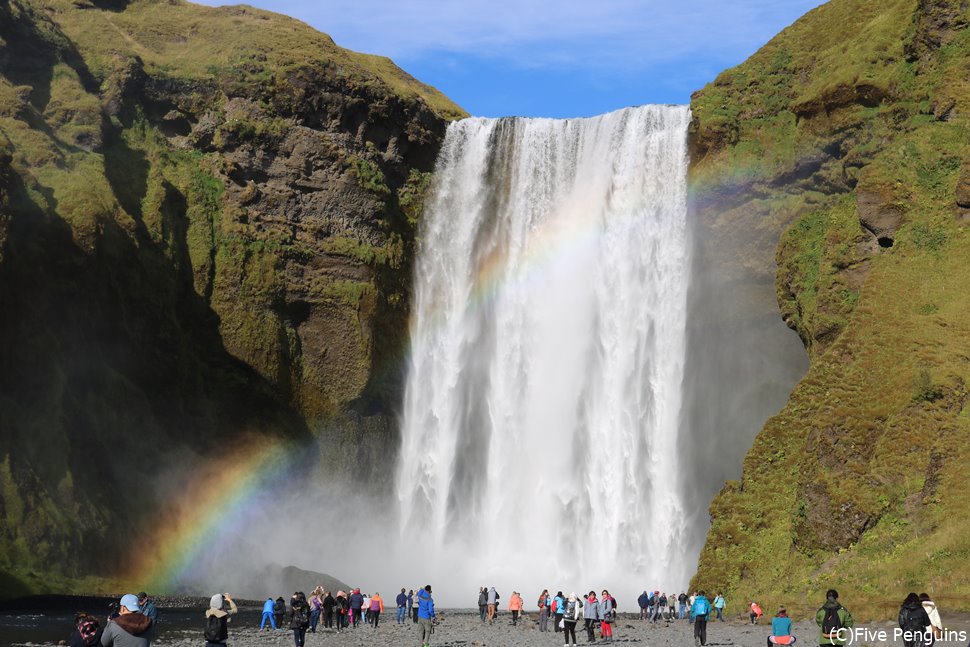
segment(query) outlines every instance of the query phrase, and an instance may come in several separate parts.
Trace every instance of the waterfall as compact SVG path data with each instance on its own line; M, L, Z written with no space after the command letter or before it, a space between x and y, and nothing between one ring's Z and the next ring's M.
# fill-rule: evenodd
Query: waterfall
M685 520L677 444L685 352L686 298L689 268L686 214L686 133L691 114L685 106L643 106L588 119L465 119L449 126L421 227L416 269L409 372L402 421L402 442L396 478L402 536L421 556L438 558L434 577L472 599L478 585L500 583L532 594L532 587L613 587L627 596L649 587L681 591L693 568L683 550Z

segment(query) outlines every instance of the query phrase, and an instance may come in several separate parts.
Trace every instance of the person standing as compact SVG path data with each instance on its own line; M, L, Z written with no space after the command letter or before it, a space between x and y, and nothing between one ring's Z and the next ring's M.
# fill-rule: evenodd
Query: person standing
M487 596L488 618L489 624L493 624L495 618L498 601L500 596L493 585L488 592Z
M341 590L339 590L335 599L335 617L338 633L342 631L348 627L349 601L346 593Z
M364 599L358 587L350 595L349 599L352 627L356 629L359 624L364 603Z
M268 621L274 631L277 628L274 615L275 601L269 596L264 604L262 611L262 616L260 626L260 631L263 631Z
M421 589L419 588L416 595L414 597L412 603L412 614L413 624L418 624L419 617L418 617L420 605L420 601Z
M228 636L228 624L231 616L238 612L237 606L228 593L213 595L210 599L210 605L205 614L206 620L204 635L207 647L225 646ZM101 645L108 647L103 640ZM228 602L229 608L225 608Z
M422 639L422 647L429 647L434 626L437 622L432 594L432 589L430 585L426 585L423 589L419 590L417 598L419 602L418 615L418 621L420 626Z
M602 590L602 596L600 599L598 613L601 623L601 631L604 639L608 642L613 642L613 633L612 626L615 620L616 612L613 599L607 590Z
M826 594L826 601L816 613L816 622L820 629L819 636L819 645L826 646L844 647L848 636L844 630L852 629L854 621L848 610L840 604L838 600L839 595L836 589L829 589Z
M384 609L383 601L378 592L376 592L370 599L370 621L375 629L378 627L380 615L383 613Z
M512 625L517 626L518 619L524 605L521 596L517 591L513 591L512 595L510 596L508 608L512 615Z
M716 613L716 617L717 621L723 622L723 611L726 605L726 602L722 594L719 591L715 598L713 607L714 606Z
M560 624L563 620L565 611L565 605L566 601L563 595L562 591L558 591L553 601L551 610L553 614L554 628L554 632L558 633L563 630Z
M649 597L645 589L638 598L638 605L640 610L640 614L639 618L642 621L648 617Z
M402 626L405 622L408 605L408 598L403 587L400 592L396 597L397 612L396 619L396 624L401 624Z
M927 628L931 626L931 621L917 594L911 591L902 603L898 617L898 623L902 632L902 639L905 647L913 647L924 642L927 632Z
M336 603L336 601L331 592L326 591L322 603L324 628L334 629L334 614Z
M686 592L682 592L677 598L679 605L679 619L686 619L687 615L687 607L688 597Z
M487 605L488 593L486 587L480 587L478 599L478 603L480 615L481 622L484 623L487 618Z
M309 607L304 593L298 592L292 596L290 606L290 629L293 631L295 647L304 647L305 643L305 636L310 624L310 616Z
M786 608L782 605L776 615L772 620L772 631L767 640L767 647L771 647L774 645L790 645L796 642L795 637L791 634L792 623L787 614Z
M594 591L590 591L585 597L584 614L584 627L587 633L587 642L591 643L595 641L595 636L596 622L601 619L599 606L599 602Z
M309 629L311 633L316 633L316 629L319 622L322 609L322 587L317 587L313 592L310 599L309 612L310 616L309 621Z
M696 594L690 612L691 620L694 625L694 629L695 645L703 646L706 645L707 635L707 623L711 607L703 590Z
M539 611L539 632L548 632L548 623L550 599L548 590L544 589L540 595L537 604Z
M573 591L569 596L565 603L563 611L563 617L564 647L569 647L571 636L572 645L577 645L576 633L575 629L577 624L583 617L583 604Z
M943 637L943 629L942 622L937 607L928 594L924 592L919 595L922 605L930 621L929 635L926 641L924 641L926 645L931 646L938 640Z

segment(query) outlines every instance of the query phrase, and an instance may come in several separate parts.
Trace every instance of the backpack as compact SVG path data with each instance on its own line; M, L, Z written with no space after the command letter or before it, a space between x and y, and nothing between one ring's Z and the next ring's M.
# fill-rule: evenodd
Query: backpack
M225 643L228 637L227 616L220 618L214 615L209 615L206 619L206 623L204 633L204 637L207 642L218 643Z
M551 611L553 615L557 614L558 610L558 598L554 598L552 601L551 606Z
M89 618L82 620L77 627L79 633L83 641L86 646L92 646L99 642L98 637L98 632L100 626L97 620L89 617Z
M698 600L697 609L694 616L707 616L710 612L710 605L706 598L702 598Z
M822 635L826 638L832 638L837 636L842 627L842 620L838 613L842 605L838 605L833 608L829 608L825 609L825 615L822 624Z
M915 633L921 633L925 631L920 611L923 610L907 607L903 607L900 612L899 617L899 625L904 632Z

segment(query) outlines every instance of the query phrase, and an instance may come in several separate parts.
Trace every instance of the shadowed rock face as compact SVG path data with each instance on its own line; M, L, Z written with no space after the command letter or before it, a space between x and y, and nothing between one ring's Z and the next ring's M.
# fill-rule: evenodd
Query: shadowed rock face
M968 428L964 420L968 380L962 311L970 304L961 283L968 269L966 242L968 131L966 65L970 57L967 3L947 0L890 1L835 0L810 12L739 67L727 71L693 97L691 145L695 225L710 288L696 295L725 302L717 313L733 312L752 323L737 329L754 331L756 316L771 317L776 296L783 321L799 334L811 364L779 413L768 419L746 452L741 479L728 481L709 508L711 524L692 588L727 588L736 599L815 600L829 587L851 592L855 613L904 583L961 592L965 565L955 558L953 537L964 534L967 500L958 484ZM689 457L721 446L720 427L745 419L729 407L744 358L778 368L781 348L771 335L720 339L716 330L709 337L694 335L695 367L714 357L731 363L721 404L701 398L689 415L718 410L729 413L687 431ZM707 471L697 470L694 479L704 485ZM742 357L719 350L727 344Z
M414 229L447 120L463 112L383 59L347 52L302 23L244 7L211 9L179 2L102 3L16 0L0 3L0 366L0 571L10 593L113 585L77 582L82 575L119 576L119 555L129 554L130 538L157 525L159 510L185 486L170 475L192 475L193 467L250 444L326 442L334 453L332 474L391 465L397 442L392 417L400 396Z

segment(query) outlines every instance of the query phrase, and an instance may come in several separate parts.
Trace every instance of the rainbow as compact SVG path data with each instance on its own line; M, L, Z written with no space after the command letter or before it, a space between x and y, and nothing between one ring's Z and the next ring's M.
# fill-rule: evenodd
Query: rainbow
M176 499L160 513L159 520L147 535L141 538L126 570L124 581L136 588L162 593L172 592L190 575L201 570L200 565L206 558L218 556L223 539L244 531L251 514L272 496L294 465L296 453L278 439L259 435L243 442L227 455L199 460ZM573 257L598 241L603 232L603 223L596 218L571 219L566 227L556 219L545 219L529 238L515 273L509 274L507 268L508 249L497 248L479 260L470 307L483 308L509 283L520 289L539 279L550 266L564 258ZM689 199L703 204L748 189L746 169L736 169L731 177L706 178L689 184ZM385 358L381 366L372 367L379 374L399 371L410 351L405 343L400 352ZM630 225L640 216L635 208L623 217L623 226ZM439 320L445 313L434 313Z
M250 510L273 491L272 487L294 464L294 454L277 439L258 437L242 442L239 448L215 459L203 459L191 468L193 473L172 503L161 512L160 519L149 535L141 539L125 580L138 588L162 593L171 592L208 557L217 557L221 548L221 539L234 530L243 531Z

